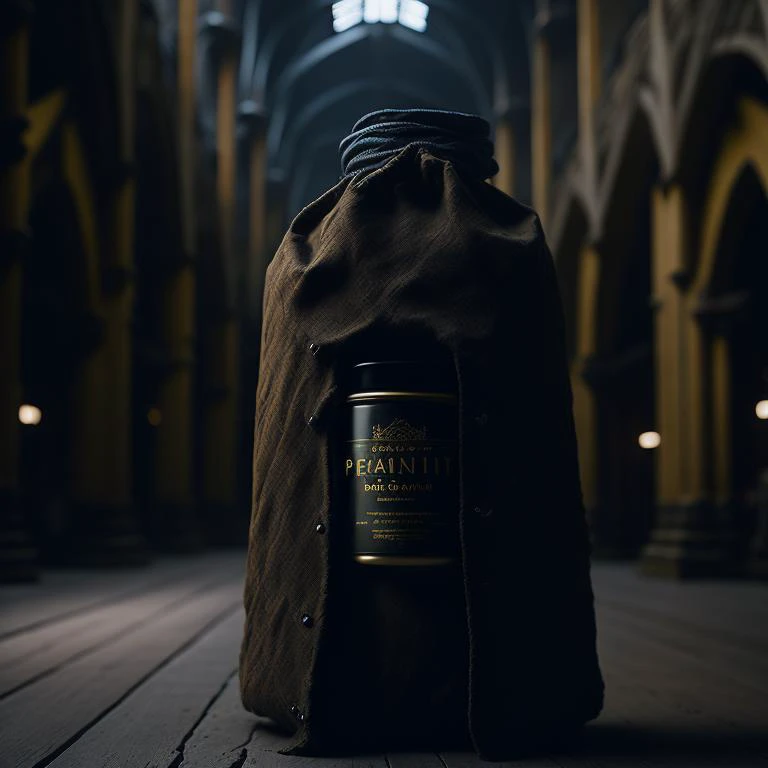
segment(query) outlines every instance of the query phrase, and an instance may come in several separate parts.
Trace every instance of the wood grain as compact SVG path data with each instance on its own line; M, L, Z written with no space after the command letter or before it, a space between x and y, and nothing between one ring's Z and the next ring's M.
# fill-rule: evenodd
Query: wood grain
M24 685L0 700L0 767L169 768L478 768L485 763L472 753L425 753L317 758L280 755L277 751L289 742L269 721L246 713L240 705L236 668L241 628L242 552L160 563L151 571L114 574L102 581L94 574L65 577L56 587L13 588L9 600L24 615L0 643L0 682ZM606 708L600 718L586 728L581 746L566 753L559 752L496 764L508 768L768 768L768 585L742 582L674 583L645 580L627 566L599 565L593 570L598 613L600 657L607 683Z
M179 763L178 757L186 757L186 735L207 715L210 707L218 700L234 672L237 659L237 647L243 624L243 613L239 610L208 630L191 646L176 656L165 666L142 684L92 727L74 744L49 765L53 768L80 768L84 766L168 766ZM235 735L232 730L227 730L230 737ZM248 733L252 726L248 718Z
M78 658L49 675L0 701L0 720L3 724L3 756L18 768L30 767L57 750L91 726L108 710L182 648L191 643L211 625L241 605L241 584L233 582L204 592L194 599L166 612L155 621L126 632L112 642Z

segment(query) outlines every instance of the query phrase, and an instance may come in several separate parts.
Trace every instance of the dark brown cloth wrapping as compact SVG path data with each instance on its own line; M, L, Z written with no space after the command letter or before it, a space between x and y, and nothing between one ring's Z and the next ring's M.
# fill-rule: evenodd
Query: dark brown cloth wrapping
M471 745L486 759L507 759L596 717L602 707L603 685L597 660L588 542L579 478L561 306L553 263L535 213L484 182L462 178L451 163L410 146L383 167L361 179L345 179L297 216L267 270L256 406L252 510L245 590L246 623L240 659L241 696L247 709L271 718L294 735L285 751L302 754L374 749L436 749ZM462 556L460 567L414 573L352 567L341 543L347 522L336 485L334 446L342 364L362 349L376 350L382 339L392 344L433 343L454 360L459 392L460 521Z

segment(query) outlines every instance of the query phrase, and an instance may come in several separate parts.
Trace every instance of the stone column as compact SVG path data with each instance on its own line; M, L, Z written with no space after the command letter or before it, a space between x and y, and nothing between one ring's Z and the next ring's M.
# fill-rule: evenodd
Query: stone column
M712 456L712 391L713 377L711 336L702 325L699 298L686 290L690 281L688 271L686 205L683 191L677 184L665 189L658 187L653 190L652 209L653 282L655 298L656 406L661 443L656 452L657 502L656 520L649 542L643 550L640 566L645 574L676 578L717 575L726 571L731 545L726 522L714 502L714 482Z
M574 416L577 434L582 490L593 546L597 552L601 545L599 532L603 521L600 487L599 437L600 433L598 391L593 373L594 362L598 354L597 343L597 298L600 281L601 264L600 255L594 246L583 246L579 258L576 316L578 325L576 331L576 352L571 370Z
M211 327L206 329L204 341L206 366L203 429L203 466L202 491L210 539L215 543L228 543L244 539L247 528L247 515L240 515L238 489L240 411L239 406L240 359L240 326L236 304L236 290L233 277L237 272L235 261L236 172L237 162L236 115L236 83L239 33L233 21L229 2L221 0L218 12L208 16L210 32L215 35L215 58L217 69L216 156L216 181L221 254L226 285L226 306L219 308L219 315L211 319Z
M105 177L108 188L100 193L107 197L102 256L103 295L101 305L103 328L101 342L82 364L74 390L74 427L72 465L72 494L76 522L70 549L65 558L82 564L103 565L139 564L147 560L147 552L133 500L132 438L132 334L134 291L135 176L134 171L136 8L132 0L122 0L118 11L119 31L116 35L118 95L121 121L118 142L119 163Z
M244 313L258 322L260 315L263 284L267 261L266 233L267 223L266 195L267 185L267 124L265 116L254 101L245 101L239 106L238 116L246 134L245 153L248 165L248 185L247 218L248 250L242 298Z
M27 124L25 117L28 94L29 29L26 4L19 2L5 3L0 14L0 62L0 125L4 138L0 158L0 356L3 371L0 377L0 581L22 581L37 578L37 551L30 540L22 510L19 492L19 409L21 402L20 344L21 330L22 260L28 238L27 230L30 201L30 168L23 137Z
M596 105L600 95L601 75L598 0L578 0L577 23L578 113L579 148L582 164L582 173L586 174L587 187L593 191L596 187L597 178L594 115Z
M177 56L177 132L179 152L179 189L182 243L179 263L174 266L166 284L163 326L169 361L168 371L160 386L159 399L161 421L158 427L155 454L155 490L161 540L164 548L186 551L198 549L202 544L202 527L195 501L194 484L194 441L193 414L194 410L195 326L197 228L195 222L195 169L197 158L195 138L196 120L196 96L197 0L187 0L179 4Z
M247 233L247 255L243 270L242 291L240 298L244 323L241 341L241 373L240 377L242 388L240 407L244 425L240 437L239 447L242 458L251 456L253 441L252 430L246 426L254 423L255 413L255 393L258 377L261 337L263 285L268 258L266 244L266 174L267 168L266 131L267 125L264 114L255 102L248 100L240 104L238 117L243 129L243 154L248 163L248 199L239 211L247 218L243 228ZM250 485L251 469L249 459L241 462L242 472L241 483Z

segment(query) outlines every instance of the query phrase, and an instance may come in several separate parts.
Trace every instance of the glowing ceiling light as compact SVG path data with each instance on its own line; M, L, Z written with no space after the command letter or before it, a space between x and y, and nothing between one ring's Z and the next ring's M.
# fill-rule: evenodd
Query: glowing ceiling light
M756 404L755 408L755 412L758 419L763 420L768 420L768 400L761 400Z
M381 22L391 24L399 22L401 25L422 33L426 30L429 7L419 0L339 0L332 5L333 27L336 32L342 32L364 21L370 24Z
M419 32L423 32L426 30L429 7L424 3L419 0L401 0L398 20L402 25Z
M42 416L42 411L36 406L28 404L24 404L19 407L18 416L20 423L25 425L36 426L41 422Z
M340 0L332 5L333 25L334 31L338 32L342 32L360 23L363 19L363 9L361 0Z
M365 0L363 8L363 18L366 23L375 23L381 21L381 0Z
M397 0L380 0L380 20L384 23L396 23L398 20L398 4Z
M659 433L654 431L648 431L639 435L638 440L638 444L644 449L650 450L658 447L661 441L661 437Z

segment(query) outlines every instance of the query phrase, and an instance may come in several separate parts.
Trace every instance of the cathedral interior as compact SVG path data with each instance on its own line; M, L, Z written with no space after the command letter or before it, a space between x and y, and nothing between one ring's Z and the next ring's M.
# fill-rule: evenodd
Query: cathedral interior
M489 183L538 211L555 262L564 312L582 488L591 537L601 656L609 698L605 715L587 730L587 756L547 755L520 766L760 766L768 762L768 9L761 0L70 0L1 0L0 9L0 578L0 766L285 766L298 763L270 752L272 733L238 705L235 674L244 554L250 510L254 412L265 270L293 217L340 178L338 144L361 115L386 106L452 109L481 115L491 124L500 171ZM366 766L475 766L468 754L372 756Z

